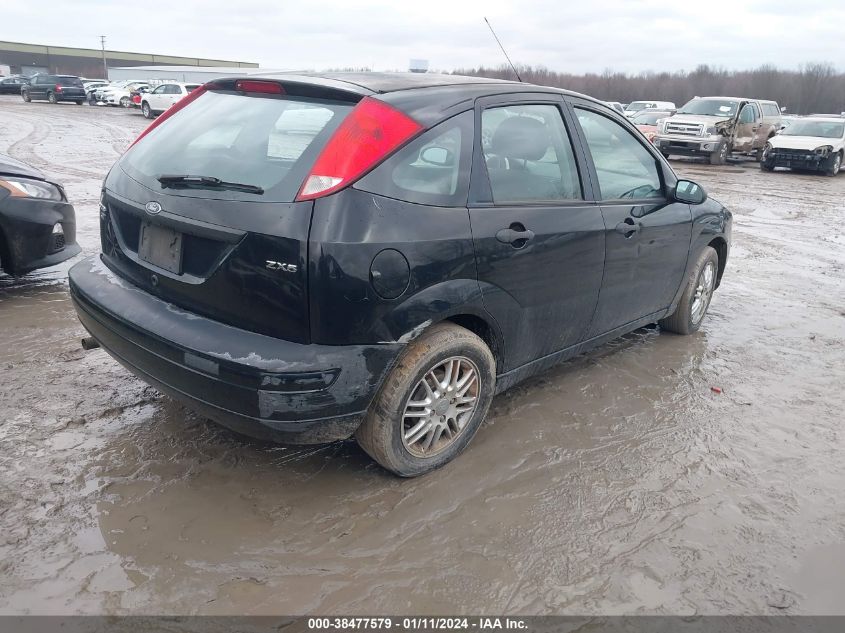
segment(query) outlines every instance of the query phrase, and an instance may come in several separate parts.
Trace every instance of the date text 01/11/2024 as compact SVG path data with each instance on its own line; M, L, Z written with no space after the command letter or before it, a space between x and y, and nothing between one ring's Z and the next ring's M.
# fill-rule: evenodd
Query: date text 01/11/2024
M468 618L462 617L405 617L400 620L383 617L366 618L362 617L351 617L349 618L309 618L307 624L309 630L395 630L416 631L439 630L527 630L527 625L524 620L517 618L483 617Z

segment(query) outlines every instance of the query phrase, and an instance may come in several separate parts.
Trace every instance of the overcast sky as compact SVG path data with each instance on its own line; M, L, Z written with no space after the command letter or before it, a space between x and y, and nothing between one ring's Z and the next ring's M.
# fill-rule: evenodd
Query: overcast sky
M482 18L487 16L514 61L566 72L670 70L691 69L701 63L732 68L750 68L766 63L793 68L807 61L830 61L840 69L845 66L845 3L841 0L497 0L314 0L109 0L2 0L0 11L0 40L83 47L99 47L99 34L107 35L107 49L259 62L262 67L285 69L322 69L330 67L369 67L375 70L406 70L409 58L428 58L432 70L500 64L504 61Z

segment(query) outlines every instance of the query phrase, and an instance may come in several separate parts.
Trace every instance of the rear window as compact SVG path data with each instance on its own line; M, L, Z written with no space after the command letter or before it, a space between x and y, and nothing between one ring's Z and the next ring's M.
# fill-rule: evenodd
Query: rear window
M83 87L83 83L79 78L75 77L58 77L56 82L58 85L72 87Z
M225 181L258 186L265 190L262 195L219 189L168 189L173 193L201 197L234 198L280 202L292 202L318 154L337 127L353 108L354 104L316 100L304 98L255 97L221 92L208 92L154 130L123 156L120 164L130 175L157 188L156 178L162 174L212 176Z

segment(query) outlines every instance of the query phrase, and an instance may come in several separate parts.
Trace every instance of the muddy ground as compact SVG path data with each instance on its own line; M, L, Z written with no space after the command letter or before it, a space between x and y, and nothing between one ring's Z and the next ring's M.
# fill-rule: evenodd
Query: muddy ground
M674 160L678 172L700 182L735 213L734 248L725 278L700 333L684 338L646 328L566 364L495 399L489 418L467 452L453 464L421 480L398 480L377 467L352 443L291 449L246 440L204 420L138 381L101 351L80 351L82 331L68 299L64 265L17 280L0 275L0 613L178 613L183 614L564 613L845 613L845 178L762 172L751 161L718 167ZM86 254L98 250L97 197L102 176L146 121L131 111L74 105L24 104L18 97L0 97L0 150L38 166L65 184L80 223L79 239Z

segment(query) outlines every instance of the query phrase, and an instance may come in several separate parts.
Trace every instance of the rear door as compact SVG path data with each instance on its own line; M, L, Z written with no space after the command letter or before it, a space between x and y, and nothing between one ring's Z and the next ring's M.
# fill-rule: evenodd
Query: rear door
M586 336L598 299L604 263L604 225L599 205L590 198L590 186L578 162L580 147L572 142L572 122L564 111L562 99L554 95L514 95L480 100L476 113L477 142L473 164L473 178L469 209L479 279L484 303L503 331L506 348L506 371L578 343Z
M591 103L573 98L570 101L584 142L589 151L588 162L595 188L594 195L600 202L606 228L604 235L605 252L604 277L595 316L588 337L599 336L638 319L660 312L670 305L682 281L686 266L691 236L691 211L688 205L669 200L661 161L645 139L620 118Z

